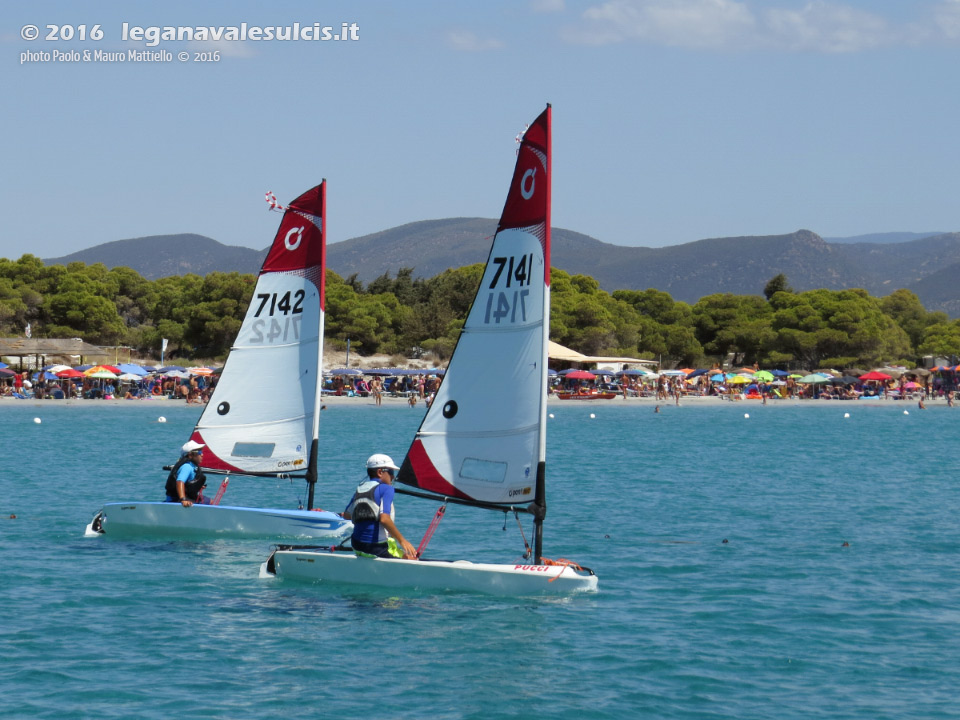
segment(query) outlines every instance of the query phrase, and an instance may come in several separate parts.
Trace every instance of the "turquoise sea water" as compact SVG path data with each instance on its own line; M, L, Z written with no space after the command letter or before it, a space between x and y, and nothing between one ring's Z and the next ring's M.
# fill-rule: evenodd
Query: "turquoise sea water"
M258 565L268 555L268 542L84 539L83 528L103 501L162 498L163 472L198 417L198 408L143 403L67 407L0 404L5 451L0 476L0 715L5 718L316 718L320 717L461 718L958 718L956 679L960 674L959 410L883 404L874 405L663 407L616 402L550 406L545 556L576 559L600 576L600 593L562 599L515 599L370 591L258 579ZM324 412L319 505L342 510L372 451L402 457L423 410L366 405L332 406ZM514 562L523 551L515 520L496 513L451 506L427 554ZM227 494L230 503L295 507L303 485L236 479ZM416 543L436 509L426 501L400 497L397 524Z

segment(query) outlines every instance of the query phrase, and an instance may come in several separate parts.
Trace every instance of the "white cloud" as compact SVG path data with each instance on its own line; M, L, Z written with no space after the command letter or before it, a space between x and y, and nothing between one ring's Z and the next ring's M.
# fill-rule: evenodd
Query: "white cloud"
M896 35L885 20L877 15L840 5L836 5L817 0L808 4L800 10L773 9L763 13L763 32L758 41L780 49L829 53L853 52L891 44L897 41Z
M736 44L752 32L756 20L745 4L731 0L609 0L603 4L586 10L583 16L587 23L578 39L587 43L605 44L633 40L655 44L696 48L719 48Z
M960 0L946 0L934 8L932 15L932 23L935 28L945 39L956 42L960 40Z
M774 49L791 52L851 53L887 46L914 46L922 44L960 44L960 0L941 0L926 9L915 21L895 23L879 14L828 0L815 0L796 4L796 9L782 6L771 8L760 0L608 0L584 10L580 25L563 30L563 37L570 42L599 45L628 42L667 46L728 51L758 49Z
M455 30L451 30L446 33L446 39L447 45L457 50L471 52L479 52L499 49L503 47L503 42L496 38L480 38L471 31Z

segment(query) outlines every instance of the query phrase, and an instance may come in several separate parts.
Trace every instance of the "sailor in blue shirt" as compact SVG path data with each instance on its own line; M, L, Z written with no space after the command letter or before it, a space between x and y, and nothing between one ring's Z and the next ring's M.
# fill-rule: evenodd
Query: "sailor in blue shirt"
M389 456L382 454L375 454L366 460L368 479L359 485L350 502L342 514L345 519L352 520L354 528L351 540L353 548L358 552L379 557L393 557L388 540L392 538L402 549L403 557L416 560L417 554L415 549L403 536L397 528L393 519L394 514L393 499L395 492L392 484L398 468Z
M202 490L205 485L205 476L199 468L202 458L204 444L189 440L182 448L182 457L173 468L168 476L165 488L166 492L166 502L179 502L185 507L189 507L198 501L202 504L209 504L209 500L201 499Z

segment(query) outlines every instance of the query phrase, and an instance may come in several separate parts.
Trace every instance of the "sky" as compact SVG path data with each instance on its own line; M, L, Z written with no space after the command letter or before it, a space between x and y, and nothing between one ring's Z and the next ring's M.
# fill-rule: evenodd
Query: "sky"
M959 231L957 188L960 171L960 0L575 0L216 2L49 2L5 4L0 12L0 94L0 257L57 257L113 240L174 233L199 233L226 244L262 249L271 243L280 216L268 212L263 193L271 190L282 204L326 178L328 182L328 242L336 242L415 221L451 217L499 217L515 160L516 137L550 102L553 107L553 224L617 245L660 247L712 237L782 234L805 228L829 237L900 231ZM150 40L156 28L239 26L352 28L356 40ZM130 59L130 51L168 53L159 62Z

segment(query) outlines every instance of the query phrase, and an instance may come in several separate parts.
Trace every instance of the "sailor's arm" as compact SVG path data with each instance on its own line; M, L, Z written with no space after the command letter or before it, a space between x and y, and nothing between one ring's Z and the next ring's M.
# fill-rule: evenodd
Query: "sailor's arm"
M406 540L397 528L393 520L389 514L385 513L381 513L380 518L380 522L387 530L391 537L395 538L400 544L404 551L405 555L408 559L417 559L417 554L416 549Z

